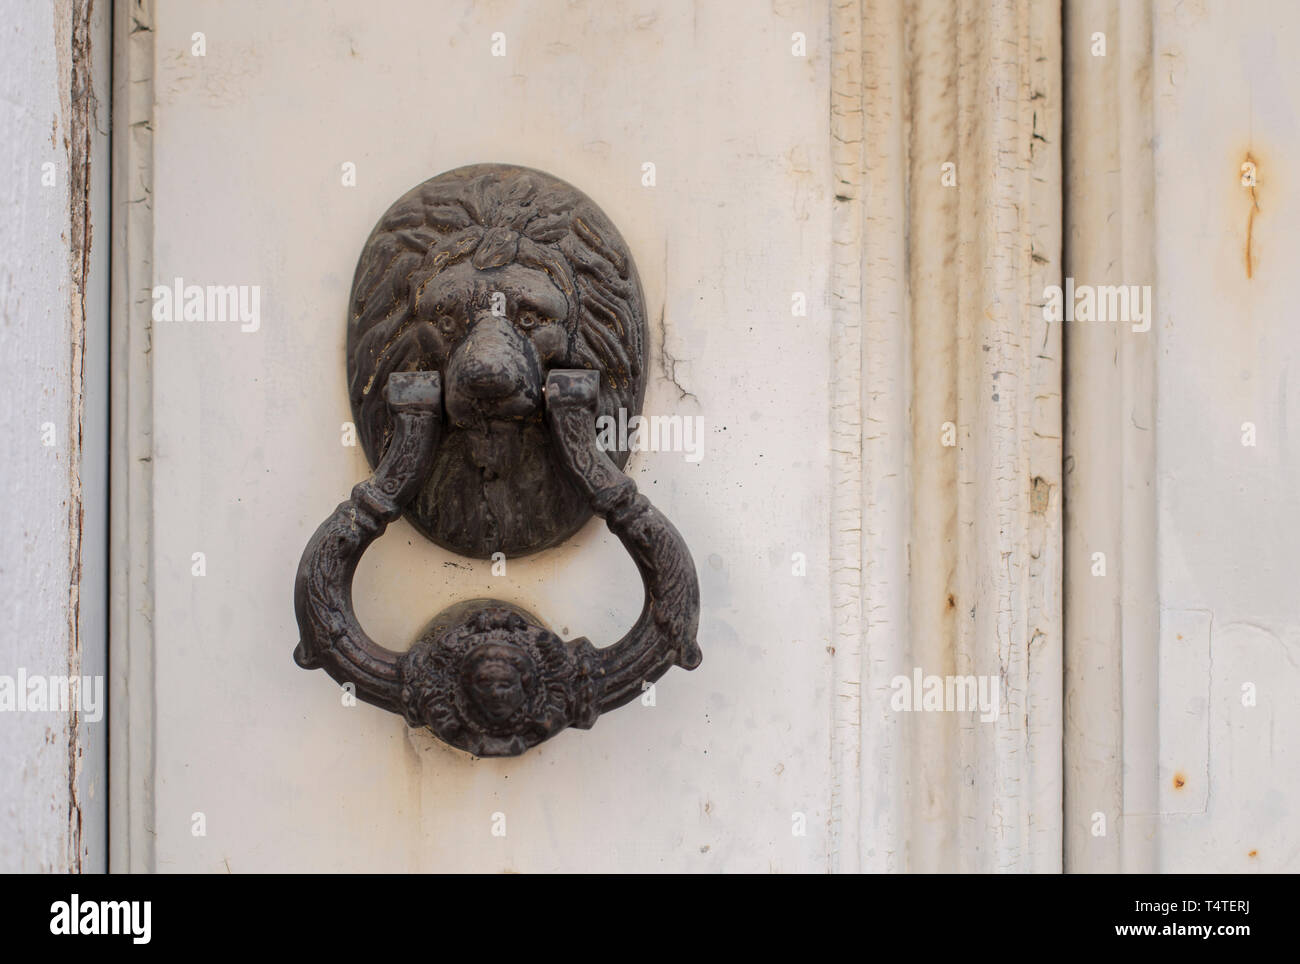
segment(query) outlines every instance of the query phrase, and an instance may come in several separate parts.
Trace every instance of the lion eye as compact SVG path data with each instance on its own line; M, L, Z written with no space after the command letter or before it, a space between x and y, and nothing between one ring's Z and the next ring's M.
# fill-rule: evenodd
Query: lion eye
M530 331L539 326L546 324L549 320L536 311L526 310L519 313L517 320L518 326L525 331Z

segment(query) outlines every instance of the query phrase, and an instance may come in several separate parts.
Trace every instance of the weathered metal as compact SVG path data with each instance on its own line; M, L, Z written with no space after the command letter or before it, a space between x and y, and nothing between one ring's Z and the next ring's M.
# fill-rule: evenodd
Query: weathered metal
M617 418L638 415L644 394L645 307L633 257L613 224L583 192L546 173L513 165L477 164L442 173L407 192L385 212L365 244L354 275L347 332L348 377L355 424L371 466L377 466L393 428L381 394L390 373L417 370L442 371L447 425L433 465L406 508L407 518L434 542L459 554L486 559L497 551L514 558L562 543L592 517L590 508L568 475L557 468L555 452L542 420L542 387L551 368L579 368L600 371L599 413ZM627 462L626 451L612 455L619 469Z
M360 626L351 603L351 582L362 553L406 507L435 463L442 418L440 375L435 372L392 373L385 392L394 427L387 451L371 479L361 483L319 528L304 553L297 575L295 603L301 637L294 658L303 668L322 668L340 684L353 684L358 698L401 714L412 726L425 725L443 741L480 756L514 756L569 726L589 729L599 714L629 702L673 665L693 669L702 659L696 640L699 611L698 579L687 548L679 533L596 444L597 372L559 369L550 373L544 390L547 421L563 470L632 555L644 582L646 603L635 626L614 645L598 649L584 638L563 642L531 614L496 600L475 600L451 606L433 619L407 654L393 652L372 641Z
M631 701L672 666L698 666L699 587L693 563L681 535L621 471L627 452L605 453L597 443L597 416L638 410L643 392L644 309L635 267L615 229L591 202L573 188L540 172L502 165L475 165L432 178L390 207L366 245L354 281L349 329L349 377L359 433L375 471L317 530L299 562L294 601L301 637L294 655L300 667L321 668L364 700L428 728L443 741L479 756L515 756L568 727L589 728L601 713ZM633 628L614 645L598 649L585 638L563 641L520 607L487 598L458 603L436 615L405 654L386 649L364 633L353 610L350 587L361 555L403 511L428 538L469 556L531 552L560 542L594 513L603 518L635 560L645 588L645 607Z

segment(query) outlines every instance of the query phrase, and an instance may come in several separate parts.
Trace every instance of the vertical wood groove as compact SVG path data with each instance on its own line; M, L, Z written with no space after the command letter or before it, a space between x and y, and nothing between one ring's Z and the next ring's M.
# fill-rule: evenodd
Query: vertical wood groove
M110 787L109 863L112 872L150 872L154 870L155 694L154 690L152 449L153 419L150 291L153 283L153 123L154 14L152 0L132 0L114 4L113 202L112 329L111 523L110 638Z
M1072 872L1154 871L1154 843L1150 825L1157 809L1155 764L1158 692L1158 613L1155 553L1154 330L1137 334L1123 323L1066 323L1068 398L1066 431L1068 563L1065 574L1066 613L1065 868ZM1154 174L1151 162L1151 75L1152 9L1148 2L1119 4L1112 0L1070 0L1066 5L1067 129L1066 178L1066 273L1079 284L1154 284ZM1106 35L1106 57L1092 54L1093 34ZM1105 576L1093 574L1093 553L1105 553Z
M852 619L842 622L838 644L855 650L836 661L838 685L857 684L859 799L854 803L839 780L838 866L906 870L1059 870L1061 865L1062 596L1060 332L1041 319L1041 287L1060 277L1060 20L1055 6L1019 0L948 5L881 1L835 7L836 37L852 36L861 19L860 151L836 165L835 381L837 437L848 434L854 414L862 418L861 445L838 448L836 522L856 521L851 500L856 490L862 537L857 549L837 531L835 570L861 572L859 606L837 584L834 602L856 616L861 643L853 647ZM976 713L891 710L891 680L916 668L927 675L974 674L998 680L1002 704L996 722L979 722ZM853 47L846 43L835 50L836 96L852 99ZM834 735L843 742L855 734L841 705ZM956 449L940 445L944 421L957 424ZM956 163L957 186L942 185L941 164ZM842 743L835 750L843 773L854 749ZM860 266L840 249L857 241ZM845 116L841 100L832 100L832 121ZM845 854L856 830L858 861ZM861 394L857 408L846 397L855 386Z

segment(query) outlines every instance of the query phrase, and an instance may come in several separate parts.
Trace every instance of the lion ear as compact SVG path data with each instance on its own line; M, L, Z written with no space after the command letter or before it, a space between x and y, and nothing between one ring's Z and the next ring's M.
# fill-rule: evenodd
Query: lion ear
M493 227L485 233L472 258L472 263L475 268L482 269L497 267L512 263L516 258L519 241L518 233L503 227Z

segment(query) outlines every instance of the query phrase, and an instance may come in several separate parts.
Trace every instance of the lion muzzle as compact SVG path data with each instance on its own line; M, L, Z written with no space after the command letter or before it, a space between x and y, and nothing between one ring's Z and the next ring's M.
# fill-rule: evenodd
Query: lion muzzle
M446 407L450 421L459 427L480 426L484 420L521 420L540 414L542 401L541 374L534 352L527 338L520 334L506 318L484 311L477 314L471 330L453 352L444 371Z

